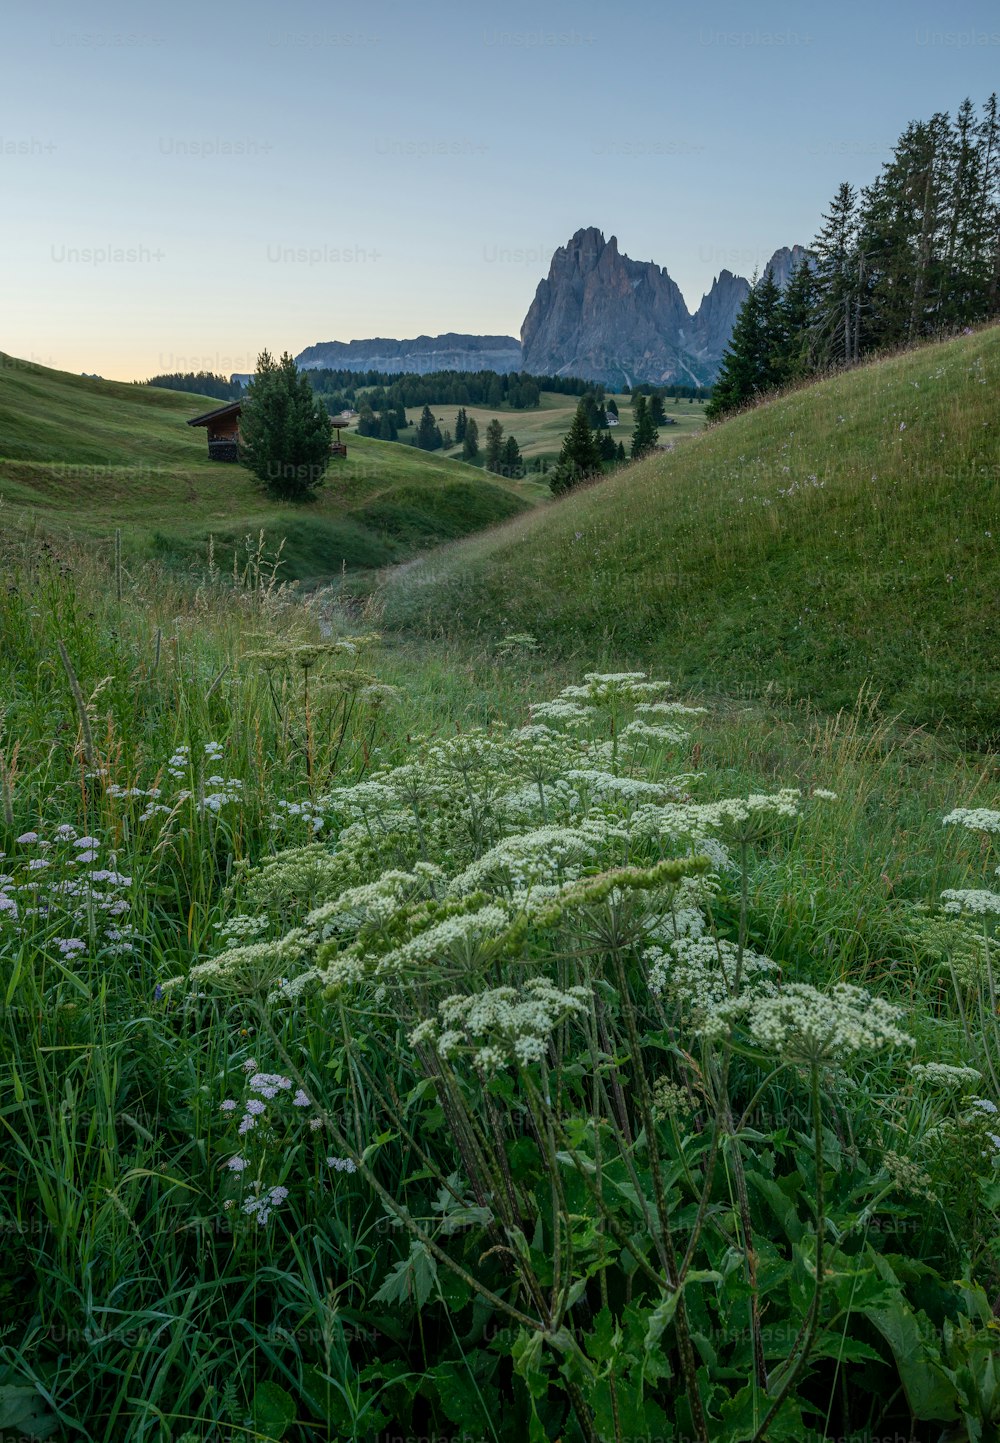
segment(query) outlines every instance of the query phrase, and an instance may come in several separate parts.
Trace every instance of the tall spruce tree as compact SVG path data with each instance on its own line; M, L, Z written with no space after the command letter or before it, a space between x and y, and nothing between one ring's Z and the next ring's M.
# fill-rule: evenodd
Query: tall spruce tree
M455 424L455 440L456 444L460 444L464 441L467 423L467 414L465 408L461 407L457 412Z
M508 435L503 448L500 470L505 477L515 479L522 477L524 473L524 466L518 443L513 435Z
M782 335L781 296L770 267L762 281L753 284L740 310L705 413L707 420L716 419L741 408L782 383L781 359Z
M588 420L588 410L585 397L579 401L573 420L565 438L556 465L549 474L549 484L553 494L563 494L581 482L597 474L602 470L599 446Z
M634 426L631 443L631 458L635 460L640 459L656 447L658 440L658 432L651 415L648 399L645 394L638 394L634 400L633 412Z
M288 501L310 501L323 482L329 463L332 432L330 417L321 398L314 391L307 375L299 371L293 358L286 351L277 363L266 349L258 357L257 368L244 397L240 421L239 459L252 473L269 496Z
M503 426L499 419L495 418L487 424L485 435L485 464L488 471L495 473L499 471L501 463L503 446Z
M466 421L463 438L463 449L462 454L464 461L473 462L479 457L478 430L478 425L474 417L469 417Z
M442 448L442 437L429 406L425 405L422 411L415 438L416 444L419 448L429 451Z

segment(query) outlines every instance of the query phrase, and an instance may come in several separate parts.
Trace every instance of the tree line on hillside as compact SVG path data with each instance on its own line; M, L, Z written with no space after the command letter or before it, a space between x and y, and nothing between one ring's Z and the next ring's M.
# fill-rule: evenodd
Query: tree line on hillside
M499 373L489 370L473 372L443 371L421 375L404 373L398 374L374 371L358 372L321 368L306 372L315 391L323 397L331 411L336 412L365 399L373 411L381 412L393 408L415 408L430 404L445 405L475 405L498 409L532 409L538 405L543 385L541 380L524 373Z
M167 373L154 376L139 384L169 389L216 398L223 402L239 399L243 393L243 386L239 381L208 371Z
M887 351L960 330L1000 315L1000 109L994 93L978 113L970 100L963 101L954 119L945 111L908 125L878 177L859 192L846 182L839 187L811 249L781 293L770 271L752 288L740 312L706 414L717 418L792 382Z

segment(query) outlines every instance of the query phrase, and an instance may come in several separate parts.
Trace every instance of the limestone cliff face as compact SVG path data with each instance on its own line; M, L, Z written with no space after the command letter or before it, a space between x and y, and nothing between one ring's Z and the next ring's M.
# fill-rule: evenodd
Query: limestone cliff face
M750 289L749 281L723 270L693 316L689 313L678 288L665 270L652 262L636 262L620 253L615 236L608 240L594 227L581 230L553 255L548 277L540 283L521 330L524 369L535 374L577 375L612 385L637 381L660 383L710 383L715 376L738 313ZM779 285L783 286L804 253L801 247L779 250L770 263Z

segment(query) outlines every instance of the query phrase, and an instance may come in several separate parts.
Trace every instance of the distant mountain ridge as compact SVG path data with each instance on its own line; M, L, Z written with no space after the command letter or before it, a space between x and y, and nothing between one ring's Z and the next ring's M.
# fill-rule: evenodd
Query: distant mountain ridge
M638 382L710 385L714 381L739 311L750 290L749 280L722 269L693 315L689 312L676 282L655 262L636 262L620 252L615 235L608 240L595 226L581 229L553 255L547 277L540 281L522 326L520 338L450 333L401 341L383 338L314 344L295 357L301 369L328 368L421 374L441 370L527 371L533 374L577 376L615 387ZM800 245L779 248L767 264L782 290L807 252Z
M307 348L295 358L301 369L331 368L355 371L376 370L392 374L406 372L420 374L443 370L477 371L488 370L504 373L521 370L522 350L517 338L504 336L481 336L458 333L448 333L434 337L424 335L408 340L378 338L345 342L334 341L319 343Z

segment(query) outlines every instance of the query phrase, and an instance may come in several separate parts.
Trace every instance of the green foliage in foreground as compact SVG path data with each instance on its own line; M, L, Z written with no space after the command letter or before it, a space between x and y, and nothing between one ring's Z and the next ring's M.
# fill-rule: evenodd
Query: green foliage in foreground
M6 1332L0 1342L0 1419L21 1436L96 1440L377 1439L398 1434L492 1440L892 1436L996 1439L997 1242L996 1057L991 917L954 915L937 900L968 910L993 865L994 812L940 821L955 805L988 803L981 774L924 741L843 717L783 743L780 721L690 713L638 678L594 679L529 714L525 702L559 688L531 637L509 638L501 652L419 657L349 635L325 596L304 605L251 569L238 587L209 572L190 590L151 568L117 594L83 558L30 547L5 555L0 611L0 850L5 851L0 918L0 1239Z
M996 666L995 599L1000 587L1000 518L995 395L1000 387L1000 329L993 328L825 380L725 423L670 453L659 454L563 501L390 578L385 600L389 619L433 637L533 632L547 651L665 668L682 683L806 696L827 711L853 706L862 689L880 695L885 710L931 728L945 723L986 746L1000 738L1000 682Z

